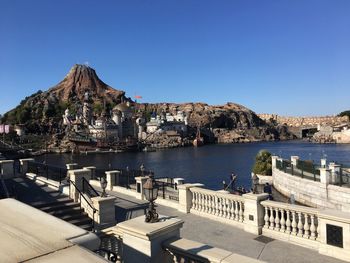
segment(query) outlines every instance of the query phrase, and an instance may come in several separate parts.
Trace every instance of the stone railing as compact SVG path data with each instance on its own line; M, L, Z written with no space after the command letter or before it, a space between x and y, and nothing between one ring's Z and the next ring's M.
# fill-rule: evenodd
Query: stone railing
M192 206L190 212L197 214L204 214L209 215L213 217L224 219L225 221L229 221L243 223L244 219L244 198L240 196L227 193L224 193L206 189L194 187L189 190L192 192Z
M241 255L205 244L190 240L182 238L176 239L170 239L163 242L163 249L170 254L169 263L191 262L196 263L221 262L226 263L240 262L253 263L263 262L262 261Z
M290 236L298 237L306 240L313 241L320 239L320 235L318 214L319 210L317 209L301 206L272 201L262 201L261 204L265 209L264 218L265 223L263 229L263 234L269 231L274 231L278 235L285 235L285 239L290 239ZM309 244L312 248L315 245L311 243Z

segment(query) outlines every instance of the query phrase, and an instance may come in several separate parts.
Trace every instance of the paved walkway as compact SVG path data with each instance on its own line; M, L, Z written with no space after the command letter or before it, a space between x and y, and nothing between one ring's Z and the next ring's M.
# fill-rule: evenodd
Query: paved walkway
M268 238L262 236L258 237L255 235L248 233L241 229L211 220L206 218L191 214L186 214L179 212L175 209L158 205L157 210L161 215L174 216L180 218L185 222L181 232L181 237L210 245L253 258L268 262L281 263L306 263L310 262L327 263L339 263L343 261L322 255L315 251L285 242ZM118 222L139 216L144 214L145 209L148 207L148 203L128 196L113 192L108 193L117 197L116 204L116 217Z

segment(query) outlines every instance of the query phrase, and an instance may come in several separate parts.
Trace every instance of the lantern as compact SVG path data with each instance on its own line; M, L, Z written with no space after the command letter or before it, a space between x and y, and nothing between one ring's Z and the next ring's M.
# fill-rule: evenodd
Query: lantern
M158 190L159 188L157 184L154 180L152 176L146 180L146 181L143 186L144 194L146 200L149 201L149 206L148 210L146 214L145 222L151 223L158 222L158 215L155 208L154 202L157 198L158 194Z

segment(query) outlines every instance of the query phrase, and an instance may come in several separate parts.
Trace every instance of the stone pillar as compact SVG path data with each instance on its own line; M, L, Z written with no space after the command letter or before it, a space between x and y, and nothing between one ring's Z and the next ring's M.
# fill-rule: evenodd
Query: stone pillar
M276 165L277 159L280 157L276 156L271 156L272 160L272 169L276 168Z
M135 197L142 200L144 200L144 193L143 186L146 181L149 177L147 176L142 177L142 176L140 177L135 177L136 183L136 187L137 193L138 193L140 194Z
M28 171L28 162L34 162L34 159L32 158L25 158L27 159L22 159L18 160L20 161L21 170L21 174L25 175Z
M123 237L123 255L122 257L125 263L143 262L144 263L167 263L174 262L172 257L162 248L162 242L171 238L180 238L180 229L183 225L183 221L179 219L160 215L160 221L155 223L146 223L144 215L133 219L117 224L117 231L121 232Z
M244 229L247 232L259 235L262 233L262 228L264 225L264 218L265 212L264 208L260 203L260 202L268 199L269 195L266 193L258 194L248 193L243 195L244 200L244 216L245 220Z
M190 190L190 188L195 187L202 187L205 185L201 184L197 183L198 184L185 184L179 185L177 186L179 193L179 203L178 210L181 212L185 213L189 213L192 206L192 193Z
M330 170L326 168L322 168L318 169L320 170L320 182L326 185L328 185L330 181Z
M329 162L330 176L330 183L338 183L340 182L340 178L341 174L340 175L341 165L339 164L337 164L333 162L331 162L330 164Z
M97 209L98 210L96 214L94 219L96 223L100 224L98 225L104 224L108 224L115 223L115 201L116 197L112 196L108 196L110 197L93 197L91 198L93 205L93 207Z
M321 165L322 168L326 168L327 163L327 159L326 158L322 158L320 161Z
M14 161L12 160L2 160L1 162L0 160L1 173L4 179L13 178L15 174L14 173Z
M106 173L107 186L107 190L111 191L113 190L113 186L118 185L119 185L119 181L120 171L116 170L112 170L114 171L108 171L104 172Z
M318 239L319 243L318 252L321 254L337 258L346 261L350 262L350 214L346 212L336 211L330 210L324 209L326 210L320 210L318 214L318 223L319 235ZM327 233L332 233L333 237L327 237ZM338 242L337 246L331 243Z
M297 163L299 159L299 156L291 156L291 163L295 168L297 165Z
M68 171L68 175L70 179L81 192L83 188L83 178L85 178L88 182L90 179L90 175L91 177L90 171L85 169L79 169L75 170L70 170ZM78 202L79 200L79 193L74 186L75 185L70 185L70 191L69 196L75 201L73 202Z
M76 168L77 168L78 164L76 163L70 163L66 164L67 171L68 170L72 170Z
M91 174L91 180L95 179L96 169L96 167L94 166L89 166L87 167L83 167L83 169L89 170Z

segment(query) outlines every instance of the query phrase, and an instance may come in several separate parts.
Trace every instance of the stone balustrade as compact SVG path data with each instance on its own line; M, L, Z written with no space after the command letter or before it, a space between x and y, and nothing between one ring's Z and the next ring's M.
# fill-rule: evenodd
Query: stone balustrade
M209 215L212 217L224 219L225 221L229 221L243 223L244 219L244 198L241 196L225 193L215 191L201 188L194 187L189 189L192 193L192 206L190 212L197 214L204 214Z
M313 241L320 239L320 231L318 228L319 223L318 214L319 210L317 209L301 206L272 201L262 201L261 204L265 210L264 219L265 223L263 229L263 234L265 234L267 230L271 230L279 233L276 234L284 234L288 236L293 236Z

